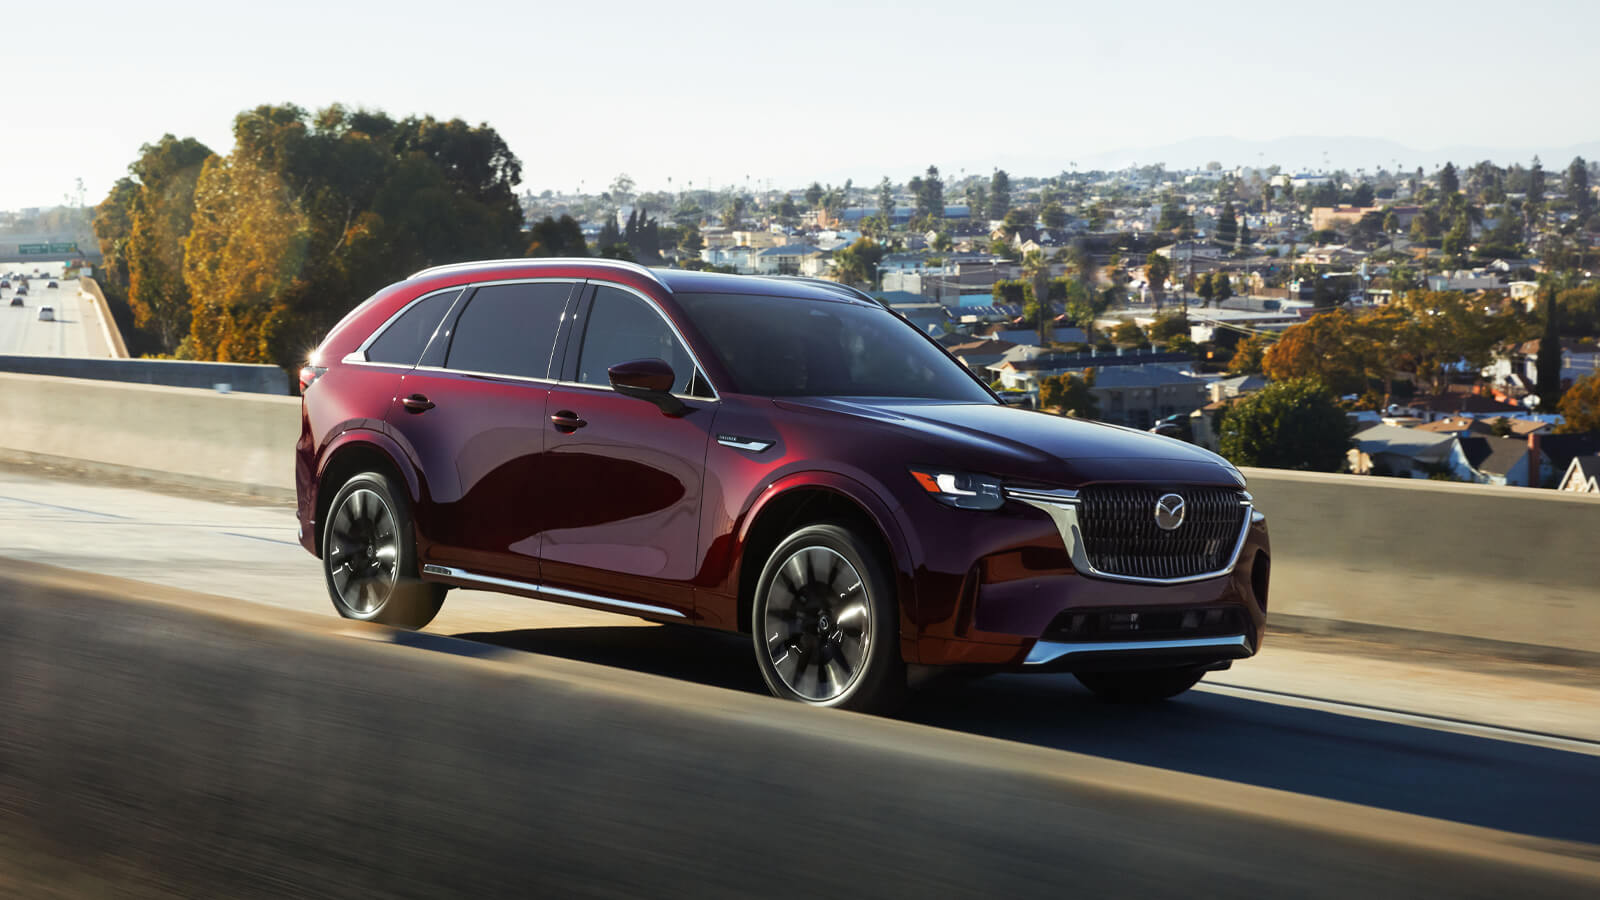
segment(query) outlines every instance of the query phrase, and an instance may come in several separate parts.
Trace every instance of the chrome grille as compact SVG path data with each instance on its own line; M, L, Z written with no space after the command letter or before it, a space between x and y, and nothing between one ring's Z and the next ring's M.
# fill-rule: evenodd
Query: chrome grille
M1247 512L1241 491L1227 488L1106 485L1085 487L1079 494L1079 518L1086 552L1091 566L1105 574L1160 579L1189 577L1222 570L1228 566L1243 529ZM1157 525L1155 513L1158 498L1173 492L1185 498L1185 517L1178 527L1168 532Z

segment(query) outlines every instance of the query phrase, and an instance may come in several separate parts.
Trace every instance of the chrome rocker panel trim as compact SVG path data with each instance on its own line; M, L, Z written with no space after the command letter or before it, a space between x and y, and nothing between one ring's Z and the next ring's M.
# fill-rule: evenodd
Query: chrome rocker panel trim
M1091 564L1079 525L1077 509L1079 501L1078 490L1045 490L1018 488L1004 488L1004 496L1043 511L1052 519L1070 555L1074 569L1081 573L1102 579L1133 583L1166 585L1202 581L1230 574L1236 566L1246 542L1252 524L1261 520L1255 518L1252 496L1247 492L1240 492L1240 502L1247 512L1226 567L1213 571L1185 577L1159 578L1123 575L1100 571Z
M685 614L673 609L629 601L615 599L593 594L476 574L457 568L429 564L422 567L423 574L483 585L537 593L556 599L575 600L606 606L618 609L679 618L688 618Z
M1229 658L1244 658L1253 655L1254 649L1246 635L1235 636L1138 641L1124 641L1081 643L1037 641L1024 660L1024 666L1038 666L1053 663L1066 657L1093 654L1132 654L1147 653L1158 654L1175 651L1225 651L1223 655Z

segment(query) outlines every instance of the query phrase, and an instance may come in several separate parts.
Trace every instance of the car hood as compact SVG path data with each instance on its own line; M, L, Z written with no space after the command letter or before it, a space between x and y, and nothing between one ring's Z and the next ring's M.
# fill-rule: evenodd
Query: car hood
M1243 487L1244 477L1222 457L1183 441L1123 427L999 405L890 398L787 398L775 402L781 407L841 415L876 422L900 431L915 430L924 440L927 459L906 459L907 464L941 464L1044 484L1071 485L1093 482L1165 482Z

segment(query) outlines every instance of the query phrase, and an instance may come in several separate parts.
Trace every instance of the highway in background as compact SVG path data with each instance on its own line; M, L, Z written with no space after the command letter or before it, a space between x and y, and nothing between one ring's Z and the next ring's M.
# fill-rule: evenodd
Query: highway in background
M1208 677L1197 690L1158 707L1122 708L1096 702L1067 675L1009 675L935 683L917 695L903 719L917 727L959 732L1130 763L1158 772L1205 777L1192 785L1197 797L1216 790L1214 779L1532 836L1600 844L1600 679L1592 672L1418 652L1397 652L1355 642L1273 635L1260 656ZM316 561L296 544L294 511L283 505L239 503L50 477L36 469L0 468L0 555L211 594L222 604L261 604L314 613L338 627ZM510 596L456 590L426 633L463 637L499 652L524 652L588 662L752 693L763 692L745 638L672 627Z
M0 354L103 358L112 356L96 306L79 294L78 280L61 280L62 264L58 262L33 264L0 264L0 273L10 278L13 285L11 290L0 290ZM11 306L20 278L27 278L30 291L22 297L24 306ZM53 308L54 321L40 321L39 309L46 306ZM52 279L58 282L58 288L45 287Z

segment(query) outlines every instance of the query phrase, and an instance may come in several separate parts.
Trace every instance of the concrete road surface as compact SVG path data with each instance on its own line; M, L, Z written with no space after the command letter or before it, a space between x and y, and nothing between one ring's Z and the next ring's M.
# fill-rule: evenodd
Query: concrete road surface
M42 274L34 276L32 264L0 264L0 273L11 278L12 289L0 289L0 354L34 355L72 357L111 357L111 351L106 341L100 315L94 304L80 295L77 280L60 280L60 263L38 265ZM22 295L23 307L11 306L19 279L25 277L29 284L28 294ZM39 309L46 306L53 308L55 321L39 321ZM45 287L51 279L57 280L58 288Z
M1600 842L1600 679L1595 672L1390 649L1355 642L1271 635L1261 655L1209 676L1197 690L1159 707L1129 709L1098 704L1068 676L1011 675L934 682L918 695L903 718L926 727L965 732L1143 765L1540 837ZM47 477L35 468L0 469L0 555L128 578L334 618L316 561L296 544L293 510ZM502 595L453 590L428 634L464 636L482 645L595 663L748 692L762 692L744 639Z

